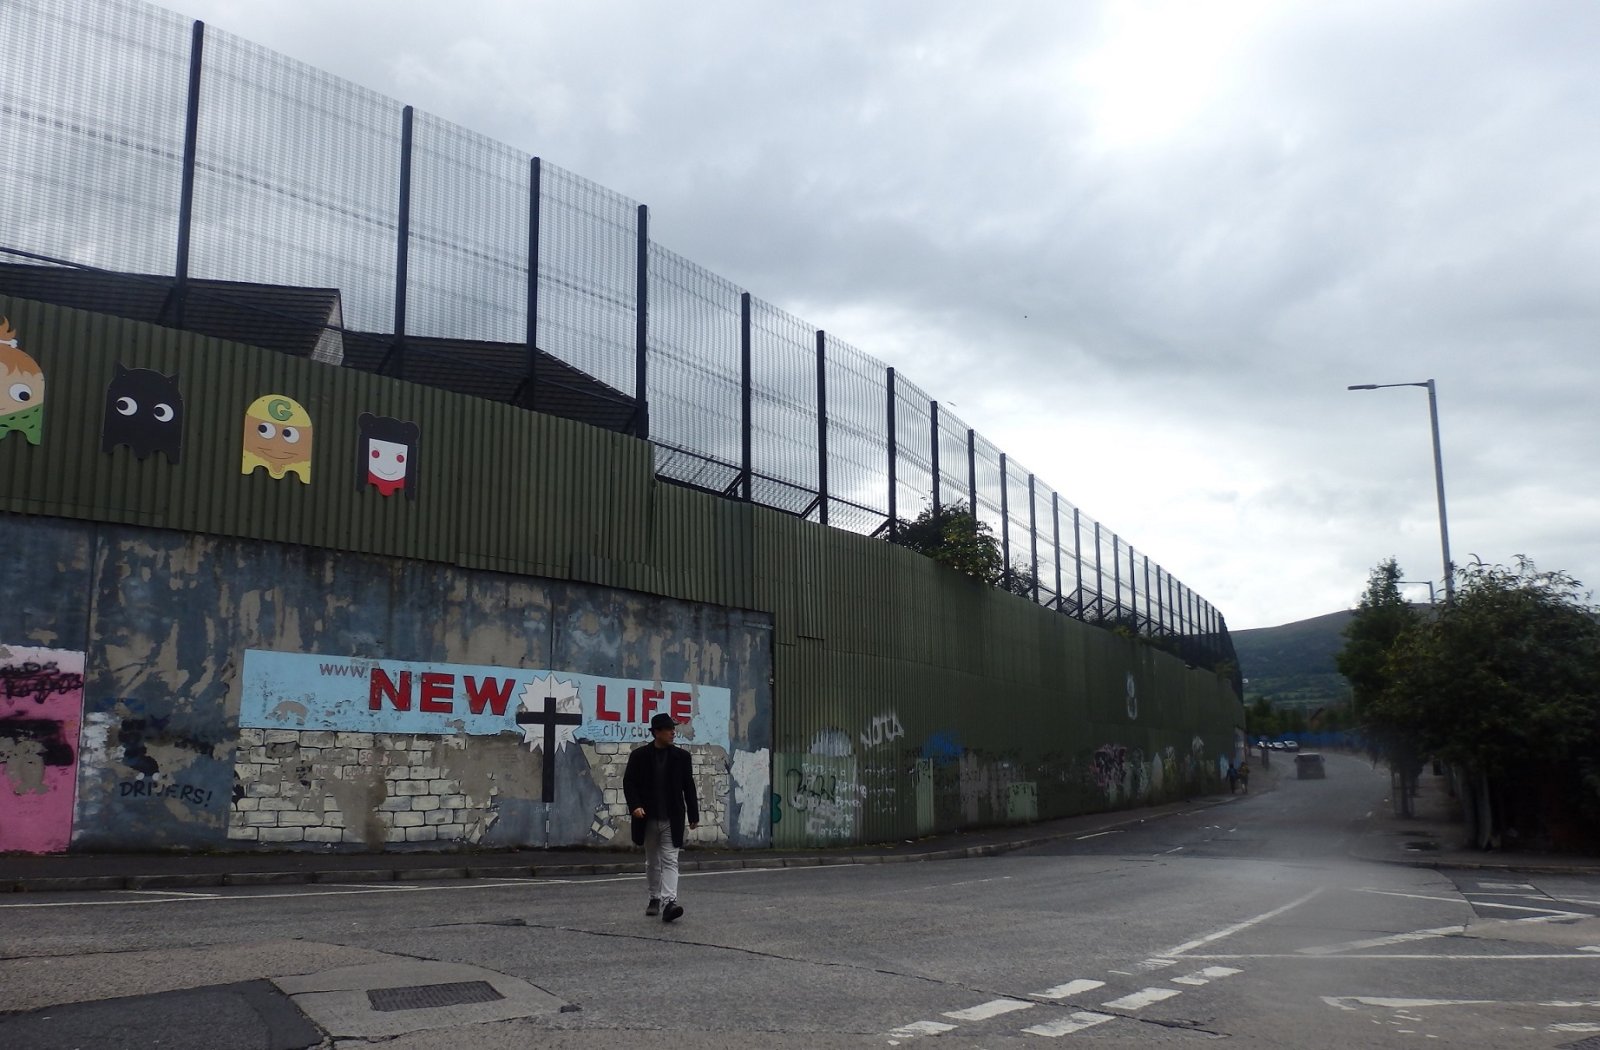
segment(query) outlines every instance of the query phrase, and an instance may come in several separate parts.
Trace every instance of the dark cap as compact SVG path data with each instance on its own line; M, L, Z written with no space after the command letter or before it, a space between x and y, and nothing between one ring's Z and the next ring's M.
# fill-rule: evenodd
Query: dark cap
M651 721L650 728L652 732L656 731L676 728L677 724L669 714L663 713L654 716Z

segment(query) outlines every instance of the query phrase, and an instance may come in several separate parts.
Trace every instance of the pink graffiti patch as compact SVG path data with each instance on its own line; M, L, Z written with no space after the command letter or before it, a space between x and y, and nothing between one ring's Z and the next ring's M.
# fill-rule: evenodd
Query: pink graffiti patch
M41 853L65 851L71 836L81 724L84 659L82 652L0 644L0 850Z

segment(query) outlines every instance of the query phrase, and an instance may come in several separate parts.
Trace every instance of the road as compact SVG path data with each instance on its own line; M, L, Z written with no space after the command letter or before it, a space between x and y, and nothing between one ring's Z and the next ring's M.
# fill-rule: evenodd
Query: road
M640 876L32 895L0 903L0 1047L356 1047L373 1038L397 1050L520 1047L641 1048L1181 1046L1225 1037L1242 1047L1600 1047L1600 878L1436 872L1353 860L1346 849L1366 814L1387 807L1388 777L1353 757L1329 755L1327 780L1279 779L1273 789L1202 802L1178 814L996 858L721 872L685 877L686 917L671 926L646 917Z

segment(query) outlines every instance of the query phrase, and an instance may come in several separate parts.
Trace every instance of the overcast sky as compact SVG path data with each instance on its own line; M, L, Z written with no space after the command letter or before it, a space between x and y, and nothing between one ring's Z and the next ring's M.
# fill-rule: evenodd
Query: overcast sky
M1579 1L1282 3L640 2L365 0L187 0L165 5L513 146L650 205L653 240L892 365L1044 480L1214 603L1235 629L1273 625L1353 606L1378 560L1397 556L1408 580L1443 580L1426 394L1419 388L1347 393L1347 384L1436 380L1453 557L1505 562L1520 554L1600 586L1600 66L1600 4Z

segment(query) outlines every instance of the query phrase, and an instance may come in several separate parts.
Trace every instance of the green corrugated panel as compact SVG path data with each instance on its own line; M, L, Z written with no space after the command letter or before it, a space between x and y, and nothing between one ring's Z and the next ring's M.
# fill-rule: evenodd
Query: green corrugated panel
M46 376L43 442L36 448L15 437L0 444L4 506L11 510L69 515L564 577L575 548L623 563L647 558L652 478L648 444L580 424L414 384L118 318L0 297L0 316L7 316ZM173 466L158 452L141 462L127 448L99 451L104 395L118 363L177 376L185 414L181 462ZM265 394L283 394L301 403L313 422L311 482L240 471L245 411ZM357 419L364 412L416 422L420 427L414 501L357 484Z

